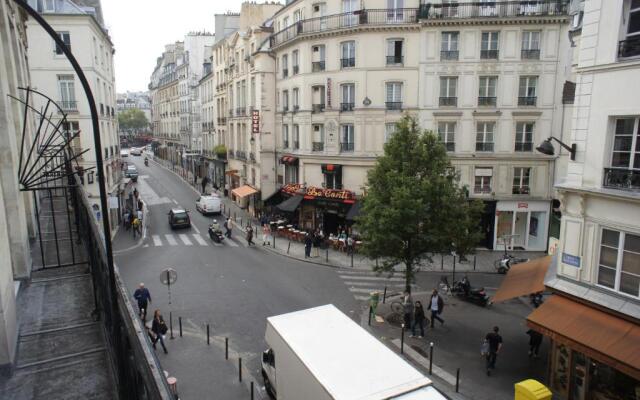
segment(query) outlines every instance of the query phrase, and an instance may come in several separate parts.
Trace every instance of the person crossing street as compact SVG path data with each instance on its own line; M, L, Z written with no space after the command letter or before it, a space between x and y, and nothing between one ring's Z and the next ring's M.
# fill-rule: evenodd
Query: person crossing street
M134 299L137 301L139 310L139 315L143 323L146 319L147 311L148 304L151 303L151 298L149 290L145 287L145 283L141 282L136 290L133 295Z

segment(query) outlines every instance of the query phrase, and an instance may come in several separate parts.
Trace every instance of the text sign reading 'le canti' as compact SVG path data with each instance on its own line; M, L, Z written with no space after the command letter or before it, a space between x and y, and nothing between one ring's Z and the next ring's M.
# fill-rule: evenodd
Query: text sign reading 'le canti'
M355 193L349 190L341 190L321 188L310 186L306 188L299 184L290 184L284 186L281 191L292 194L300 194L307 198L320 198L338 200L345 202L354 202L356 198Z

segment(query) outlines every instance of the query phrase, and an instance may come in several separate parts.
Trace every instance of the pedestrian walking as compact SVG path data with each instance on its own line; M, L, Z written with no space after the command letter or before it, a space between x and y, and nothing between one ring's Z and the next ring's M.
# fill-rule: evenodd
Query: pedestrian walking
M131 219L130 221L131 214L130 210L127 208L125 211L123 219L123 223L126 231L128 231L130 228Z
M137 210L142 211L143 211L143 203L141 199L138 199L137 206Z
M208 176L204 176L201 182L202 189L202 193L204 194L206 190L206 187L209 182L209 180Z
M143 220L143 213L142 209L138 209L138 211L136 213L137 218L142 222Z
M132 224L133 237L134 239L136 238L136 234L141 235L140 227L141 223L140 219L139 219L136 217L134 217Z
M543 335L535 330L530 329L526 332L530 337L529 344L530 348L527 356L537 358L539 357L539 349L541 344L543 340Z
M411 326L412 315L414 311L414 306L411 294L407 291L404 292L403 302L404 324L405 329L409 329Z
M488 333L485 338L485 341L488 346L486 354L486 372L489 377L491 374L491 370L495 369L496 359L497 361L497 356L502 347L503 340L499 332L499 327L495 326L493 329L493 331Z
M152 342L154 350L156 348L156 344L159 340L163 348L165 354L169 353L168 352L164 342L164 336L168 330L167 326L163 319L162 315L160 314L160 310L156 309L154 312L153 320L151 330L155 336L154 340Z
M134 299L137 301L139 310L139 315L143 323L146 319L147 311L148 304L151 303L151 298L149 290L145 287L144 283L140 282L138 289L136 289L133 295Z
M270 245L269 239L270 231L270 226L268 223L264 223L262 229L262 244L263 246L268 245Z
M232 228L232 224L230 216L225 222L224 224L225 230L226 230L225 235L227 238L231 238Z
M412 333L411 337L416 337L416 327L420 327L420 333L419 338L424 338L424 324L425 316L424 309L420 301L415 301L414 319L412 329Z
M229 189L229 185L227 182L224 187L224 196L227 197L228 197Z
M248 225L246 229L246 239L248 243L249 246L254 245L255 245L252 240L253 238L253 229L251 225Z
M440 324L444 324L444 320L440 316L443 310L444 306L444 302L442 298L438 293L438 291L434 288L430 301L431 321L431 328L434 328L434 320L436 319L442 323Z
M319 250L322 244L324 238L323 235L322 231L319 229L317 229L315 234L314 235L313 247L314 251L314 257L319 257Z
M133 194L135 199L137 200L139 193L137 190L137 188L134 188Z
M311 256L311 249L313 241L313 238L311 233L307 232L304 239L304 244L305 258L310 258Z

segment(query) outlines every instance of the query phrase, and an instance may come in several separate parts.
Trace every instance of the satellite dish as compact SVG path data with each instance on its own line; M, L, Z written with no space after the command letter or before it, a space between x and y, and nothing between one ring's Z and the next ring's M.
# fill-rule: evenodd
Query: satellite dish
M169 286L173 284L177 281L177 273L174 269L170 268L166 268L168 269L163 270L161 274L160 275L160 280L162 284Z

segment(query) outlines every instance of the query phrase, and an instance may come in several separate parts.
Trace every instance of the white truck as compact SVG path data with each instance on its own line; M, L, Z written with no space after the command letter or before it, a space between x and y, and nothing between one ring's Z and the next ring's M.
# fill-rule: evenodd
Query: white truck
M409 400L447 400L444 396L434 388L430 380L331 304L267 318L265 339L269 347L262 355L262 373L267 391L271 397L280 400L379 400L386 399Z

